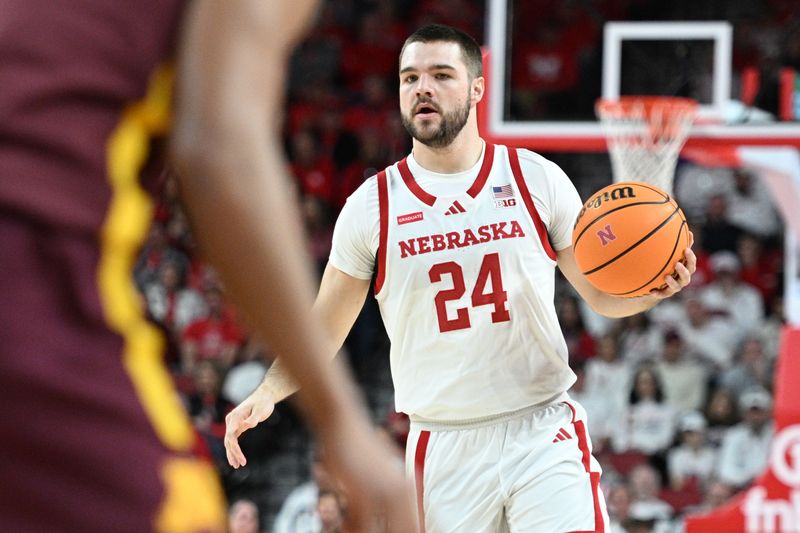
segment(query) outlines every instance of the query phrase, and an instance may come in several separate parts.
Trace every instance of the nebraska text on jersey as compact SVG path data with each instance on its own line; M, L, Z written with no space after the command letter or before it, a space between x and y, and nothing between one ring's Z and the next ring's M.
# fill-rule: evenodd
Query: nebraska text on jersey
M445 250L470 246L496 240L520 237L526 236L519 222L513 220L506 222L494 223L480 226L475 230L468 228L461 231L457 231L427 235L398 242L401 253L401 258Z

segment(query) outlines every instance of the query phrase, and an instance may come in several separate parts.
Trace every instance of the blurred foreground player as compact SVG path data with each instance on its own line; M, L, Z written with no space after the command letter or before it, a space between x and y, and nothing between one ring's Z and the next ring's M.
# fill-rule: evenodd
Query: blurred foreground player
M391 343L391 362L397 409L410 415L411 425L406 454L407 471L415 479L422 529L428 533L489 533L497 531L548 533L606 531L607 519L599 484L600 466L592 457L583 408L565 393L575 380L553 303L556 265L589 305L604 315L619 317L644 311L688 285L696 262L690 249L684 250L687 266L679 264L663 290L638 298L616 298L593 289L576 265L571 245L572 228L582 205L574 185L555 164L532 152L486 143L479 136L475 110L484 93L480 48L471 37L449 27L435 25L422 28L407 38L400 56L399 89L401 117L414 142L411 155L365 182L348 200L338 219L331 253L315 305L337 343L343 342L363 304L374 269L376 296ZM296 389L275 364L258 390L228 415L226 446L231 464L238 467L245 460L235 438L244 422L268 418L277 402Z
M161 361L162 337L147 321L131 278L132 264L149 226L152 204L139 179L153 163L150 148L169 133L172 72L165 64L180 39L174 156L198 239L259 335L280 352L303 387L302 407L352 497L355 512L368 510L387 512L399 532L413 528L402 497L403 477L389 467L391 459L376 440L341 368L322 361L326 343L309 317L312 283L301 253L298 217L288 196L276 133L287 56L314 8L311 0L263 1L83 0L67 3L38 0L0 0L0 299L0 444L4 453L0 494L0 529L18 532L169 532L224 531L225 515L223 496L211 465L192 456L195 436Z

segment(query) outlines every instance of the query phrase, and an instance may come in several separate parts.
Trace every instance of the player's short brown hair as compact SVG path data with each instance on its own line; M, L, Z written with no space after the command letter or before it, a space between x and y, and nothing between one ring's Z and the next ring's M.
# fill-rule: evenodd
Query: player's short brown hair
M446 25L438 24L430 24L420 28L413 33L406 39L400 52L401 59L405 49L409 44L417 42L427 43L434 42L449 42L456 43L461 50L463 59L469 74L472 79L483 76L482 59L482 53L479 45L471 36L460 30Z

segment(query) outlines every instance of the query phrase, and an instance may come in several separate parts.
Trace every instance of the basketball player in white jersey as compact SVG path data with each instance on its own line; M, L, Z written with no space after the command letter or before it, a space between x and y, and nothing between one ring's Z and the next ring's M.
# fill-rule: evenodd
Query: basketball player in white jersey
M554 309L554 272L556 265L592 308L610 318L643 312L688 284L696 262L689 248L664 289L644 297L626 299L609 296L591 287L576 265L571 246L571 231L582 205L574 185L555 164L534 153L485 143L478 134L476 106L484 94L480 49L472 38L453 28L435 25L420 29L408 38L400 55L400 106L404 124L414 139L412 154L366 181L349 199L337 221L331 254L315 305L338 347L343 342L361 308L375 273L375 293L391 343L391 366L398 410L408 413L413 421L406 455L407 471L416 484L421 530L430 533L477 533L501 531L549 533L606 531L607 517L599 485L600 467L591 454L584 410L565 393L575 380ZM231 466L238 467L245 462L236 437L270 415L275 403L296 390L277 364L272 368L261 387L229 415L225 442Z

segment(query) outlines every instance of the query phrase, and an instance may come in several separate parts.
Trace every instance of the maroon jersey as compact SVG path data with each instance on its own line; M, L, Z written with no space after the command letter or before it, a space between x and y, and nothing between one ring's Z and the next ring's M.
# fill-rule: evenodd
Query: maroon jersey
M222 527L221 493L210 466L191 456L195 437L160 360L161 337L145 320L131 277L133 259L147 232L152 206L138 179L147 162L151 140L166 133L169 120L170 71L162 66L170 59L184 7L182 0L0 0L0 295L0 446L4 452L0 490L0 529L7 531L197 531Z

